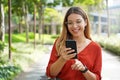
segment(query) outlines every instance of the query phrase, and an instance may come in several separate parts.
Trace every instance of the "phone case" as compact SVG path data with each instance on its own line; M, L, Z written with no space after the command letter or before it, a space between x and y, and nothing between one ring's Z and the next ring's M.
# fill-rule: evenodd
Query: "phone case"
M74 40L66 40L66 48L71 48L75 50L74 52L70 53L71 54L76 53L76 56L72 59L76 59L77 57L77 50L76 41Z

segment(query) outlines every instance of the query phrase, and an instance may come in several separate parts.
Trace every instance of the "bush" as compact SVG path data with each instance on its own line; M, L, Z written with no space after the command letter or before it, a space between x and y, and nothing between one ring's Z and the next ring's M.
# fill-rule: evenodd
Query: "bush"
M0 53L4 50L5 46L6 46L4 42L0 41Z
M13 78L19 73L22 71L20 67L15 65L9 65L8 59L5 58L6 56L5 54L5 57L4 56L0 57L0 80L12 80L12 78Z
M13 80L11 79L15 77L13 76L15 76L22 71L21 70L19 67L13 66L0 66L0 80Z
M104 47L105 49L110 51L114 53L115 54L120 56L120 47L118 46L113 45L109 44L105 44Z
M102 47L111 52L115 54L120 56L120 42L119 44L120 40L120 37L114 35L114 36L109 37L109 38L105 36L99 36L99 39L98 36L94 36L94 40L98 42L101 46Z

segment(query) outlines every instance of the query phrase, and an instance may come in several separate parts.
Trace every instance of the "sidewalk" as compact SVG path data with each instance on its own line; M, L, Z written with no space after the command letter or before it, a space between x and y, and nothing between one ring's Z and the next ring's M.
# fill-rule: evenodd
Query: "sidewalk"
M101 62L103 62L102 66L103 64L102 69L102 80L120 80L120 75L119 77L120 73L120 56L115 56L117 55L110 54L110 52L103 50L102 51L102 55L103 61Z
M102 74L102 80L120 80L120 75L119 77L120 71L120 57L113 55L103 49L102 52L103 59ZM51 52L47 53L43 54L45 55L41 55L42 57L39 62L31 66L31 68L27 71L23 73L22 73L15 78L14 80L47 80L46 76L45 75L45 71L48 60L49 60L50 53ZM50 52L51 51L52 46L48 46L47 44L46 48L49 48Z
M28 71L23 72L17 76L14 80L47 80L47 78L45 74L46 67L50 56L50 52L52 47L51 45L45 45L46 48L49 48L49 52L48 50L49 53L47 53L41 54L41 58L37 63L33 65L28 69L26 70ZM39 52L38 54L40 54Z

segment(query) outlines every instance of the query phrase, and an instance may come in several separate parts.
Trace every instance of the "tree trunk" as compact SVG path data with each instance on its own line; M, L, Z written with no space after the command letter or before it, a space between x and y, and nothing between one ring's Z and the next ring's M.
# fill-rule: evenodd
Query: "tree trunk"
M40 35L45 33L44 32L44 6L41 5L40 8L40 19L39 32L39 40L40 38L42 45L44 42L44 35L42 36Z
M36 47L36 6L34 6L34 50Z
M42 40L42 44L44 44L44 7L42 7L42 17L41 15L42 19L42 23L41 21L42 25L41 27L43 28L41 28L42 30L42 35L43 33Z
M27 19L28 19L27 15L28 17L28 7L25 3L24 1L22 7L24 15L23 16L23 20L25 21L24 28L25 26L26 39L26 43L30 42L29 41L29 37L28 35L29 29L29 25Z
M98 35L102 34L101 33L101 17L100 10L97 12L99 12L98 15Z
M18 28L19 33L22 33L22 25L21 27L22 23L22 16L20 14L19 19L19 30Z
M4 42L4 38L5 30L4 17L4 13L3 4L0 3L0 40Z
M2 42L2 8L1 10L2 4L0 0L0 39Z
M52 34L56 34L56 28L55 24L53 20L53 18L51 18L52 20L51 19L51 24L52 30L51 28L52 32L51 30Z
M9 42L9 59L10 63L12 59L11 46L11 41L12 43L11 36L11 0L8 0L8 22L9 30L8 28L9 32L8 30L9 36L8 40Z
M26 26L25 26L26 28L25 32L26 30L26 43L30 42L29 41L29 35L28 34L29 30L28 17L28 6L26 4L25 13L25 22Z
M110 35L110 22L109 13L108 4L108 0L106 0L106 4L107 12L107 19L108 17L107 21L108 19L107 23L108 21L107 28L108 38Z
M39 12L40 10L39 18L39 23L40 21L39 26L39 31L38 29L39 33L39 39L41 39L42 29L42 7L41 6Z

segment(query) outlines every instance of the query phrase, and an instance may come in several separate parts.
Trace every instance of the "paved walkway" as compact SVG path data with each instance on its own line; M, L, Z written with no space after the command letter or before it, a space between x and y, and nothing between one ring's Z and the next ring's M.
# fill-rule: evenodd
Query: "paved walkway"
M31 68L27 69L27 72L25 69L25 72L23 72L17 76L14 80L48 80L45 74L46 67L50 56L50 53L52 47L53 46L45 45L47 49L48 47L49 49L50 50L46 52L49 52L49 53L45 53L43 54L42 52L41 57L41 59L30 67ZM39 52L38 54L40 54Z
M102 76L102 80L120 80L120 75L119 77L120 73L120 57L110 54L110 52L104 51L106 50L101 51L104 53L102 53L103 57L103 61ZM51 53L46 53L42 55L41 54L42 58L39 60L40 61L30 67L28 70L29 71L24 72L17 76L14 80L47 80L46 75L45 77L45 72L46 66L49 58L49 54ZM53 46L45 46L50 49L48 50L51 50L51 47Z
M103 54L102 58L103 56L103 61L102 74L103 79L101 80L120 80L120 56L116 56L107 51L103 50L102 56Z

